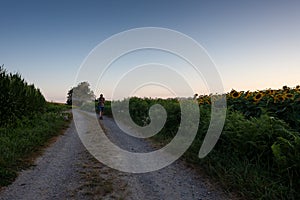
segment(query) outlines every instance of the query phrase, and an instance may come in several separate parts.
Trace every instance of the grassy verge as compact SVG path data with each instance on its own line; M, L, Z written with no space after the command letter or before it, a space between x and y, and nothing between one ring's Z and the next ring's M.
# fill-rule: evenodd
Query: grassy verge
M62 129L66 128L72 115L62 112L70 108L66 106L61 104L48 103L46 107L46 112L40 113L36 113L28 117L24 117L16 121L12 124L8 126L4 127L0 127L0 186L4 186L10 184L17 176L17 172L31 164L29 159L45 145L49 139L55 136L60 134Z

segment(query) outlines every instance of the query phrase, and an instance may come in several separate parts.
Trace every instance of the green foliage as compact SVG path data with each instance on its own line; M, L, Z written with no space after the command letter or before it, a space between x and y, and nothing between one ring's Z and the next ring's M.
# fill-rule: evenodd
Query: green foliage
M34 152L44 145L47 140L54 136L59 134L61 129L66 126L66 120L65 116L70 114L65 113L62 116L62 112L67 108L63 105L59 104L53 104L49 103L47 107L47 112L43 113L37 113L30 117L23 117L22 119L18 119L12 126L4 127L0 127L0 186L8 185L10 183L15 179L19 170L26 166L27 162L24 160L28 157ZM67 118L70 119L70 116Z
M28 117L35 113L42 112L44 111L44 107L46 103L45 99L41 93L40 90L35 88L34 85L29 85L21 78L20 74L8 74L2 65L0 68L0 86L1 90L0 95L0 127L7 126L11 124L15 121L24 117Z
M7 185L15 179L19 170L24 167L27 162L24 159L28 158L31 154L37 150L51 137L58 134L60 129L66 124L66 120L71 118L69 113L62 112L70 108L66 105L53 103L47 103L41 92L32 85L28 85L21 77L19 74L8 74L2 65L0 68L0 86L1 90L0 95L0 172L0 186Z
M230 112L226 120L223 133L215 149L215 151L221 154L225 154L226 158L234 157L238 160L247 161L247 164L254 165L256 169L262 172L261 180L267 184L272 185L272 194L273 198L281 198L282 192L287 196L297 196L296 187L299 183L300 159L300 145L297 146L297 142L300 138L299 133L295 132L283 121L264 114L257 118L246 119L241 113L235 112ZM263 196L263 194L268 192L269 188L259 189L260 185L250 187L256 190L252 195L255 197ZM248 188L246 181L242 186ZM233 167L229 164L224 163L223 166L227 165ZM246 176L247 180L251 177ZM239 189L242 190L241 186Z
M133 121L137 124L141 126L145 126L149 124L150 122L149 111L150 107L156 104L163 106L167 113L167 119L166 123L160 133L161 136L166 131L168 136L169 135L174 136L176 133L181 120L180 118L181 114L178 100L174 99L161 99L159 98L155 99L147 98L141 99L137 97L133 97L129 99L129 113ZM118 107L118 103L122 106L122 102L113 102L114 107L119 111L125 113L124 110L123 111L121 107ZM126 120L126 116L122 119ZM123 100L128 102L128 99ZM161 117L159 116L154 116L157 117Z
M82 103L84 104L80 106L80 109L85 111L92 112L96 112L98 115L99 113L98 103L96 99L95 101L93 101ZM111 101L106 100L105 102L104 115L108 116L112 116L111 105Z
M227 117L223 131L214 149L203 159L198 159L198 154L204 137L205 137L210 121L210 102L206 97L200 96L201 101L199 101L200 111L200 119L198 133L193 143L184 156L187 161L196 164L200 164L209 173L218 179L224 186L227 190L238 192L243 198L258 199L300 199L297 189L300 183L300 136L296 128L289 123L286 119L272 111L273 108L269 102L269 107L263 102L266 95L260 99L261 105L257 100L259 96L256 96L256 101L241 99L246 97L246 93L242 94L236 94L238 98L229 97L229 103L230 108L227 112ZM153 138L157 141L167 143L174 137L177 132L180 121L181 114L179 102L175 99L142 99L134 97L129 100L130 107L129 111L132 118L136 123L142 126L150 123L148 111L151 106L158 103L164 107L168 114L166 122L163 129ZM287 101L286 107L294 102ZM256 94L252 94L249 98L254 98ZM272 106L278 106L278 102ZM296 104L292 106L295 109Z
M82 110L90 112L95 112L96 107L96 103L92 101L93 102L86 102L81 105L80 108Z
M60 103L47 102L46 105L45 110L46 108L46 112L62 113L60 112L65 111L66 111L72 108L70 105L68 105Z
M68 91L67 95L67 99L66 104L68 105L72 105L72 100L73 92L73 88L72 88Z
M107 116L112 116L111 103L111 101L107 100L105 100L104 113L103 114ZM98 105L97 107L98 103L97 101L95 107L96 105L96 112L99 113L99 109Z
M78 106L82 106L84 103L93 101L95 98L95 96L93 92L90 88L90 86L88 82L81 82L75 87L71 89L68 93L69 99L71 96L72 100L72 105Z
M290 88L285 85L282 89L274 90L271 89L253 92L238 92L232 89L231 93L227 94L227 102L230 107L235 110L243 113L245 117L249 118L252 117L259 117L262 113L267 112L271 116L278 118L285 121L287 123L298 132L300 131L300 86L296 86L295 88Z

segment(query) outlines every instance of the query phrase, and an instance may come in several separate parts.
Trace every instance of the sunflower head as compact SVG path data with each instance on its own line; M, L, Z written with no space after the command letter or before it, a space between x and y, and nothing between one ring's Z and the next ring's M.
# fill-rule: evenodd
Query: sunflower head
M254 101L257 102L258 102L263 98L264 94L262 92L258 92L253 98Z
M283 88L282 88L284 92L289 92L290 90L291 89L287 86L283 86Z
M275 90L271 89L270 89L266 91L266 94L271 96L275 94Z
M277 94L279 95L276 95L274 99L274 103L281 102L282 102L286 99L286 95L282 94Z
M250 97L248 96L251 96L251 92L248 90L245 94L244 98L246 99Z
M288 93L284 96L289 99L290 99L294 97L294 95L290 93Z
M280 95L278 98L279 101L284 101L285 100L285 96L284 95Z
M297 85L295 88L296 91L300 91L300 85Z
M240 97L241 96L243 92L238 92L234 90L233 89L230 93L230 97L235 99Z
M210 99L206 99L205 102L205 103L210 105L211 103Z
M201 98L199 98L198 101L199 104L204 104L204 100Z
M237 91L233 89L230 91L230 96L231 94L236 92Z

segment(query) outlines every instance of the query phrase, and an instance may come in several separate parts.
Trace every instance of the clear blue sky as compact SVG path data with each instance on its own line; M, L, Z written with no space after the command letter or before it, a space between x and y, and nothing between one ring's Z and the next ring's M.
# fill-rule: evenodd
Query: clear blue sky
M271 88L279 88L285 85L293 87L300 83L299 79L300 71L300 1L205 1L162 1L158 0L144 1L112 1L38 0L34 1L30 0L0 0L0 65L4 64L8 71L21 73L24 78L29 82L40 88L47 100L52 101L65 102L67 91L73 86L79 67L85 58L95 46L112 35L130 29L140 27L162 27L179 31L193 38L205 48L215 63L223 81L225 90L229 91L233 88L240 90L251 90Z

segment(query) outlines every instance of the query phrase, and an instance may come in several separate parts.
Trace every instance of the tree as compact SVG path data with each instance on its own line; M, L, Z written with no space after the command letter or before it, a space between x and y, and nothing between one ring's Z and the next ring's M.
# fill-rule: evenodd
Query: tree
M71 97L72 103L72 105L80 106L84 104L85 102L89 102L94 101L95 97L94 93L93 92L90 88L90 86L88 82L81 82L75 87L70 90L72 90L71 93L72 99Z
M66 104L68 105L72 105L72 100L73 92L73 88L72 88L68 91L67 95L67 99Z

